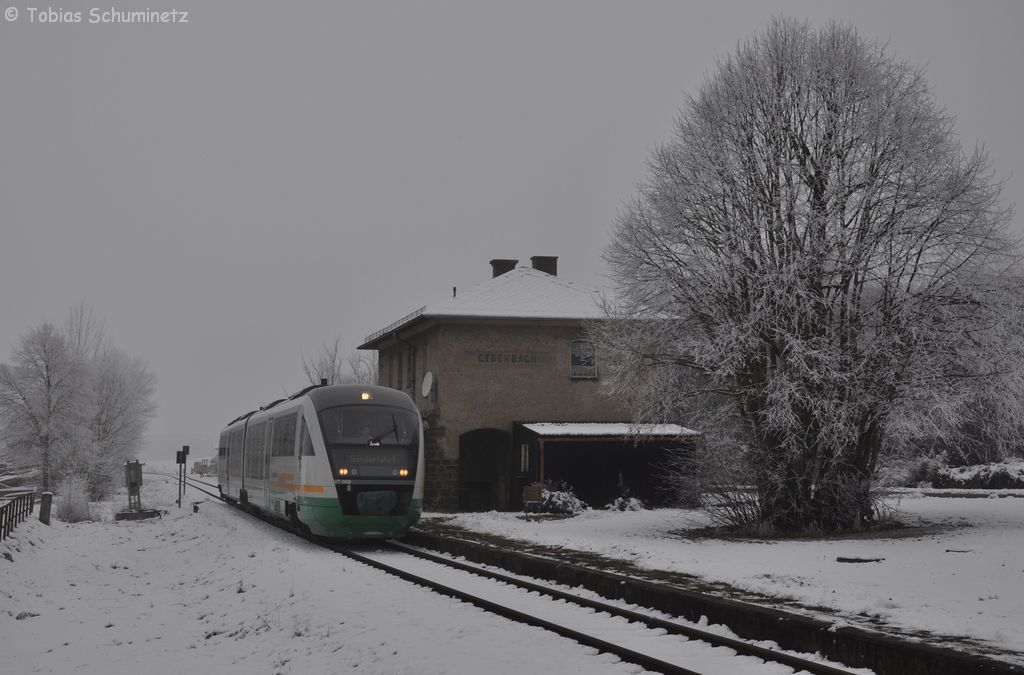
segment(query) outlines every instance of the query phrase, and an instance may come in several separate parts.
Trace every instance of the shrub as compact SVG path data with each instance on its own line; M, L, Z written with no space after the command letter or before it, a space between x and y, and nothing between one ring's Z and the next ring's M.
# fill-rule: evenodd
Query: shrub
M67 476L58 483L57 495L61 497L56 510L57 517L66 522L78 522L90 520L89 505L89 490L87 481L83 478L75 476Z
M943 468L937 471L932 483L933 487L947 489L1017 489L1024 488L1024 463L1016 462L991 464L953 468Z
M606 505L605 509L609 510L626 511L641 511L645 509L644 504L638 499L633 497L623 496L617 498L612 502Z
M621 495L612 502L605 506L605 510L632 511L641 511L645 509L645 506L641 500L631 496L629 488L624 488Z
M557 481L546 481L542 487L542 499L538 511L544 513L571 515L575 515L587 509L587 505L574 495L573 488L568 483Z

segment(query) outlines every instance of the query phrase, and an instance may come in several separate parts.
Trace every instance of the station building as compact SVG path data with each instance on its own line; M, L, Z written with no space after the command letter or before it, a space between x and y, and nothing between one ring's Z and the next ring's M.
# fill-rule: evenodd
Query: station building
M359 348L378 350L378 383L410 393L421 410L425 423L425 507L436 511L520 509L524 486L549 479L571 483L577 495L592 506L604 506L628 489L631 495L656 503L665 498L660 485L661 464L668 449L692 445L699 434L676 425L633 425L629 409L600 391L601 370L592 344L586 340L582 322L601 319L598 291L557 277L557 256L533 256L529 267L510 259L491 260L491 277L470 290L421 308L368 336Z

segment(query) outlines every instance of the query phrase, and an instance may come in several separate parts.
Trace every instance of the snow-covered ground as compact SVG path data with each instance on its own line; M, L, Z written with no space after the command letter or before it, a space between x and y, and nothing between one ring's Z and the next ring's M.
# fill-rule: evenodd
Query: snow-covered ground
M483 672L636 673L641 669L539 629L521 626L468 605L427 591L295 538L210 499L197 512L174 506L174 484L146 475L142 492L143 506L168 509L160 520L41 525L33 516L0 545L0 663L1 673L252 673L479 673ZM201 499L191 490L188 499Z
M807 606L827 607L840 613L830 619L863 625L870 619L898 627L905 632L926 631L944 636L963 636L983 643L994 652L1013 651L1012 660L1024 662L1024 499L1012 497L1014 491L1002 491L1000 498L940 498L909 489L892 501L902 521L930 527L891 538L770 541L738 541L688 536L685 532L710 525L702 512L672 509L634 512L590 511L566 520L523 519L519 514L494 512L456 515L447 524L548 546L592 552L630 562L642 568L680 572ZM883 559L866 563L839 563L839 558Z
M161 519L113 523L108 509L97 522L43 526L34 518L20 525L0 549L0 673L222 672L415 673L536 672L636 673L640 669L538 629L524 627L393 578L298 539L230 509L210 497L197 512L174 507L174 483L146 475L142 504L167 510ZM945 499L909 492L899 498L904 517L938 525L912 537L862 540L745 542L690 538L683 531L708 524L699 512L675 510L636 512L591 511L567 520L527 521L509 513L461 514L449 521L462 527L624 559L642 567L678 571L803 604L830 607L850 617L868 615L900 627L973 638L1000 650L1024 651L1024 498ZM877 563L837 563L839 557L885 558ZM190 490L187 500L202 498Z

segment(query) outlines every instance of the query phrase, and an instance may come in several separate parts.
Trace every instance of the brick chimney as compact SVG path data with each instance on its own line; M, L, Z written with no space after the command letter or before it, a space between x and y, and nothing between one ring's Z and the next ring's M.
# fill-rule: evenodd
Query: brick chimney
M495 278L514 269L518 262L518 259L493 259L489 261L492 268L492 278Z
M537 270L550 274L553 276L557 276L557 256L532 256L531 259L532 267Z

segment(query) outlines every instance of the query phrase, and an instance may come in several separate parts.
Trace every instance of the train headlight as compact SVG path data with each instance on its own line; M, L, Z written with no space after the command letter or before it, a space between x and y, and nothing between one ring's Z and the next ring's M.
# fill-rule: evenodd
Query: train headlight
M406 477L409 475L409 471L407 468L403 468L399 470L399 475L402 477Z
M349 469L347 468L339 468L338 472L340 476L345 476L349 475Z
M365 401L369 400L373 400L373 397L372 392L367 391L363 391L362 393L361 391L361 400Z

